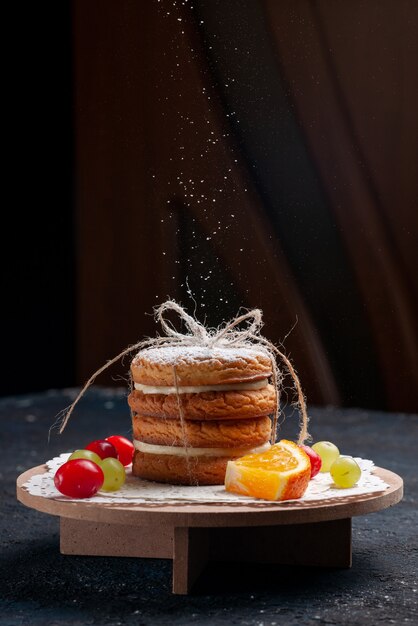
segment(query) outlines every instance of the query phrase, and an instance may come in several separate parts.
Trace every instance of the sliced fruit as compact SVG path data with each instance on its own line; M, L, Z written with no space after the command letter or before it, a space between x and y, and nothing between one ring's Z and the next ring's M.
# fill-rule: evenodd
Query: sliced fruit
M247 455L233 461L228 461L225 480L225 487L227 491L243 495L274 501L300 498L304 494L309 483L311 472L311 462L305 451L292 441L282 440L264 452Z

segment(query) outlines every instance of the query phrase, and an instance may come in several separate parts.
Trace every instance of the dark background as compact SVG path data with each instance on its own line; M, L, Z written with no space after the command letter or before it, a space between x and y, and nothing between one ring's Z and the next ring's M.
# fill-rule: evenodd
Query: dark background
M72 38L72 4L66 1L35 6L29 3L23 7L10 5L4 15L9 28L6 38L10 43L10 53L7 60L5 74L8 80L4 101L7 108L4 121L4 136L8 138L6 160L9 174L4 181L3 221L1 255L2 281L3 360L1 391L3 395L62 386L75 383L75 305L76 299L74 178L74 128Z
M156 332L151 309L170 295L194 311L187 284L197 301L197 317L214 326L235 315L241 306L263 308L266 336L279 343L298 321L284 345L299 371L309 402L413 412L417 407L417 173L418 169L417 4L403 0L341 2L204 0L186 3L166 1L74 2L27 6L17 22L9 93L12 171L10 199L3 212L4 345L1 393L5 395L81 384L93 371L127 345ZM126 371L126 363L97 382L118 382Z

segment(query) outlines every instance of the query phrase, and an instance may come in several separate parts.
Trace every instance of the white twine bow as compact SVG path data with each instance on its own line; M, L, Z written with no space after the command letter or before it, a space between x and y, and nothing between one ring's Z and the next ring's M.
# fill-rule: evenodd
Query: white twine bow
M179 346L201 346L210 349L217 347L255 347L262 350L270 358L272 366L272 382L276 391L276 405L273 417L272 432L272 442L275 443L279 411L279 385L281 378L276 360L277 356L283 361L294 383L297 397L297 403L300 415L300 430L297 444L301 444L310 437L307 429L308 425L308 418L305 399L297 374L288 358L273 344L259 333L263 325L261 309L254 309L235 318L220 328L214 329L207 328L193 317L187 314L183 307L172 300L168 300L155 309L156 320L160 323L165 335L143 340L127 348L96 371L87 381L72 404L58 416L59 433L63 432L75 407L86 391L100 374L123 357L135 350L153 347L162 347L170 345ZM189 332L182 333L175 329L165 316L167 311L173 311L177 313ZM240 331L237 327L245 322L250 323Z
M208 329L196 319L187 314L183 307L173 301L168 300L157 308L156 307L155 315L167 337L160 338L156 338L155 343L162 341L182 345L191 345L202 346L210 348L217 346L247 345L252 342L247 341L252 337L258 334L263 324L262 319L262 312L258 309L254 309L236 318L228 323L223 327L216 329ZM170 310L175 311L182 320L189 331L189 334L184 334L175 330L163 315ZM250 326L242 330L233 330L239 325L247 320L251 320Z

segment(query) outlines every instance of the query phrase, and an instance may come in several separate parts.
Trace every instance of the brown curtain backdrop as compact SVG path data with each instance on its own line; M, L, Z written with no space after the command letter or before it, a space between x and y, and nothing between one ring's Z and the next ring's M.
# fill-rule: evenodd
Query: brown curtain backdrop
M361 345L351 363L338 363L338 331L327 335L327 321L313 309L304 284L316 280L318 303L327 288L325 280L298 275L297 246L291 256L286 238L253 167L245 135L239 134L225 95L225 81L219 82L220 65L212 54L212 39L219 35L210 28L210 11L225 9L240 19L246 10L256 11L265 31L253 43L254 56L260 45L268 45L276 61L277 79L284 82L293 120L300 130L312 172L326 197L361 297L360 312L374 345L371 351L365 344L364 359L385 383L372 402L382 408L413 410L416 363L413 289L417 250L412 245L416 198L416 124L412 112L418 101L412 90L413 62L408 54L412 45L407 2L399 2L396 20L392 19L394 2L366 3L255 2L195 3L195 13L169 2L85 2L74 0L74 65L76 150L77 314L77 375L79 383L123 347L156 330L149 312L168 295L186 301L186 275L197 287L197 297L207 294L207 309L198 309L213 324L234 315L239 305L264 309L266 336L279 343L298 320L285 345L300 374L311 404L367 404L367 395L356 395L356 384L343 374L350 368L362 377ZM197 270L199 246L217 279L207 281L205 293ZM242 124L254 129L254 103L243 108ZM352 311L345 310L344 338L347 345ZM331 304L339 298L327 293L327 316L335 317ZM291 113L277 112L277 123ZM226 290L231 297L219 301Z
M266 0L265 5L269 23L277 48L280 65L307 141L342 234L347 253L355 273L372 333L385 386L389 406L414 410L418 377L417 279L417 255L418 87L417 75L418 43L417 4L406 0L335 2L302 0L278 2Z

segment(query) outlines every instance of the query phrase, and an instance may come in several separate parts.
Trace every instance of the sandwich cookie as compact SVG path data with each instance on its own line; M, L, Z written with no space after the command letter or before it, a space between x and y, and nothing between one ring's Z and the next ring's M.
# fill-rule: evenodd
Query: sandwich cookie
M228 460L268 448L271 434L271 416L276 406L276 391L269 381L271 374L271 359L262 349L255 347L238 348L234 347L166 346L140 350L131 363L132 389L128 401L132 410L135 451L132 474L143 478L176 484L223 484Z

